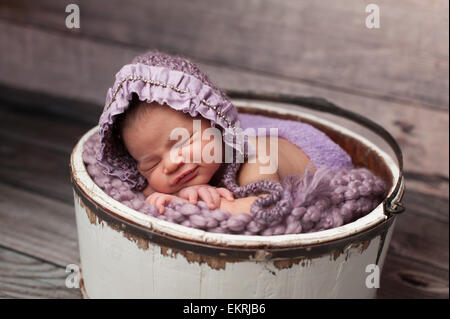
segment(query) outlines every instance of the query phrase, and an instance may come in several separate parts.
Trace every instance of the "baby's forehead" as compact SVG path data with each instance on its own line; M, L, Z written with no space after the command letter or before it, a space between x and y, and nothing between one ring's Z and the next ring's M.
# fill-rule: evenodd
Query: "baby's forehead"
M175 110L169 106L155 103L147 104L149 103L144 103L138 106L141 110L139 116L140 119L146 122L155 122L161 124L165 126L178 125L186 125L190 123L193 118L188 114Z
M191 127L196 119L202 121L202 125L211 126L210 121L202 117L200 114L194 117L187 113L181 112L183 111L178 111L167 105L153 104L147 105L147 120L150 120L161 123L168 126L174 126Z
M136 133L143 134L149 138L153 135L154 137L163 138L170 136L173 130L181 128L186 129L188 133L197 128L201 129L202 131L212 126L210 121L204 118L199 114L194 117L189 114L174 109L166 104L162 105L156 102L148 103L144 101L140 101L139 103L132 106L130 123L134 123L128 126L131 130L137 129ZM200 123L194 123L194 121L200 121Z

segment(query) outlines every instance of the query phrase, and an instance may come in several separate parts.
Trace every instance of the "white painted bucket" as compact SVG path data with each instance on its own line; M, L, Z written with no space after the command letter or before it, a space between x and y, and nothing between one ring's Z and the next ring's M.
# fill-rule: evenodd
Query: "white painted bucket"
M233 101L240 111L262 113L285 118L296 118L333 131L356 149L357 154L365 154L370 166L376 166L391 186L388 196L389 204L385 201L370 213L354 222L333 229L312 233L274 236L250 236L210 233L157 219L130 209L105 194L93 181L88 174L82 160L83 145L90 136L96 132L97 126L85 134L74 148L70 162L82 272L82 287L84 295L91 298L370 298L375 296L377 283L393 231L395 215L387 213L387 205L398 205L403 193L401 160L398 166L389 155L367 139L343 127L297 110L274 107L255 101Z

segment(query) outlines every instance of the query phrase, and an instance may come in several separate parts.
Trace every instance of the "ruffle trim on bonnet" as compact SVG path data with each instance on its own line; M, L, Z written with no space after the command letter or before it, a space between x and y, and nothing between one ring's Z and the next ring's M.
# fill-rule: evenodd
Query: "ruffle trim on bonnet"
M156 102L162 105L166 104L178 111L189 113L193 118L199 114L203 117L211 121L212 128L218 126L222 128L225 143L236 150L236 156L244 157L247 152L243 138L237 110L227 98L222 93L189 74L164 67L148 65L140 63L132 63L124 66L116 75L114 86L108 90L105 107L99 122L100 148L96 156L99 163L104 169L105 174L117 177L129 183L132 188L138 190L143 190L147 183L145 179L137 169L136 162L128 153L123 144L117 142L119 136L114 136L114 124L116 117L126 111L132 98L133 93L137 94L140 100L148 103Z

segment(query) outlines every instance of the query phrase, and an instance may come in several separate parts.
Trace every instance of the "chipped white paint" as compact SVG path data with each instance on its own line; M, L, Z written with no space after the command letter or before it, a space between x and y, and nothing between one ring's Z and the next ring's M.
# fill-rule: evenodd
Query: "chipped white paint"
M80 205L80 198L74 193L82 272L87 295L92 298L370 298L375 296L376 289L365 288L365 280L368 275L365 271L367 265L375 263L381 239L379 235L371 239L363 250L361 245L349 245L341 255L331 251L325 255L305 260L288 268L282 269L275 267L274 261L252 261L230 262L225 264L225 269L214 270L206 263L190 262L181 254L162 253L161 247L151 243L147 249L140 248L137 243L131 240L120 231L112 228L105 222L91 223L84 205ZM93 199L98 206L107 208L123 219L170 236L193 242L203 242L218 246L223 245L230 247L251 247L257 245L265 245L269 247L294 247L327 242L359 233L378 224L386 218L381 204L368 215L352 223L332 229L315 233L273 236L246 236L209 233L156 219L142 214L127 207L107 196L89 177L82 161L82 147L87 138L96 131L97 126L83 136L73 151L71 159L72 175L78 186ZM388 155L368 140L344 128L318 118L295 111L275 109L271 111L299 115L332 127L359 140L377 152L384 159L396 181L399 175L398 167ZM393 229L392 224L386 238L379 265L382 266ZM251 103L250 107L269 109L267 105Z
M136 243L124 237L123 234L111 228L104 222L92 224L80 203L78 196L74 194L83 277L87 295L91 298L373 298L377 290L365 287L365 281L368 274L365 271L366 266L375 262L380 242L380 237L373 238L368 247L361 252L361 246L349 247L334 260L333 255L326 255L317 258L305 259L304 264L295 264L290 268L278 270L272 261L246 261L226 264L225 269L215 270L205 263L189 262L183 255L170 253L163 255L159 246L151 244L148 249L139 249ZM388 246L393 227L391 226L385 245ZM383 254L380 260L385 260ZM384 256L387 248L383 252Z

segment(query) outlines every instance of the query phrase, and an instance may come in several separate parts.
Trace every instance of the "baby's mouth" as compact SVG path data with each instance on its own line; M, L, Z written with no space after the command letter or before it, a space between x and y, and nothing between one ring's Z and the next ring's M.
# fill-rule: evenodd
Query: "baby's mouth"
M182 173L178 176L176 177L174 182L173 185L181 185L189 181L195 177L198 169L198 166L195 166L197 167L188 170Z

